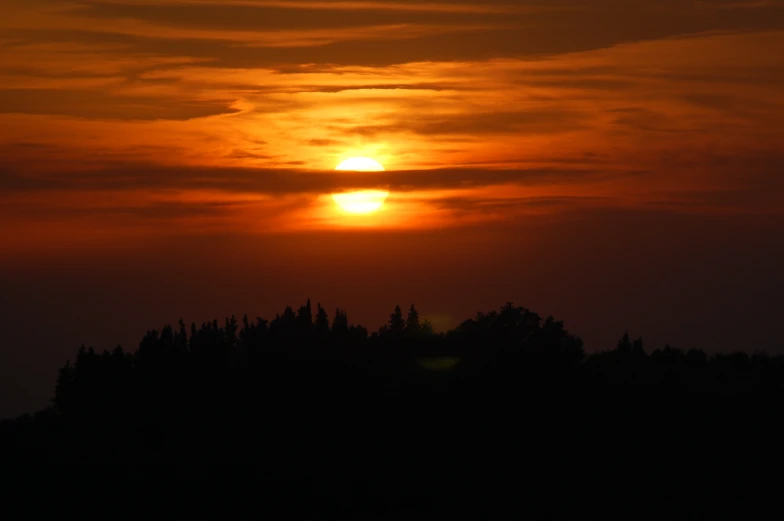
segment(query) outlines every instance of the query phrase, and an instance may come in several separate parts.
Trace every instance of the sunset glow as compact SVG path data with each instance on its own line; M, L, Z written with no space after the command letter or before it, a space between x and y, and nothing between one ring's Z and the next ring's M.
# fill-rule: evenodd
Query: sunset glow
M373 213L381 209L389 194L387 191L375 190L364 190L345 193L340 193L332 194L333 199L343 211L353 214L358 214L360 215Z
M763 350L782 336L774 326L784 322L784 46L784 0L338 0L11 0L0 3L0 291L9 355L0 362L20 382L39 355L38 346L135 345L137 327L157 327L181 317L198 322L225 315L274 316L279 306L323 298L322 305L352 310L351 321L379 327L396 301L411 302L451 324L509 300L563 319L598 350L613 346L623 331L656 332L650 344L729 349L741 341ZM106 337L82 336L99 323ZM0 397L19 394L9 386Z
M383 166L373 159L362 157L356 157L345 160L338 165L335 170L342 171L378 172L385 170Z
M343 211L350 214L365 215L373 213L381 209L385 201L389 195L389 192L384 190L359 190L342 193L336 193L332 195L332 198ZM385 170L383 166L373 159L364 157L353 157L341 162L334 170L339 171L368 172L381 172Z

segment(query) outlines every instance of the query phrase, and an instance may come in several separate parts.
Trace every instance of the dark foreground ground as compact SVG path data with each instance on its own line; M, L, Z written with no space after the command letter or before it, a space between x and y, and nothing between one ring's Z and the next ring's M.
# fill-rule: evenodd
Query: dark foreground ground
M145 339L136 354L81 352L75 364L62 369L52 408L0 425L1 472L9 498L18 490L64 512L97 509L105 517L148 514L178 518L367 519L575 519L580 518L671 519L762 519L781 514L784 375L782 359L759 356L708 357L670 349L649 354L625 338L614 351L586 358L577 339L558 328L516 320L513 327L488 328L459 336L412 339L372 337L280 342L262 349L245 327L236 338L233 330L203 344L166 334ZM53 491L66 493L65 504L50 501Z

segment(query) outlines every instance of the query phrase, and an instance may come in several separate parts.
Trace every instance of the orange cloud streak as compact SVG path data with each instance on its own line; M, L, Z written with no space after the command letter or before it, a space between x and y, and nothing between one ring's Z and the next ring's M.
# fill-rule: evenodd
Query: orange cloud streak
M645 40L535 56L487 56L483 58L407 61L391 65L292 61L228 64L229 55L209 56L194 41L232 46L241 54L248 45L320 48L338 43L360 46L376 41L445 37L447 33L516 27L524 37L525 17L510 21L450 19L335 27L307 26L258 31L199 24L173 26L163 20L119 17L97 26L87 7L32 9L17 6L0 8L0 25L11 36L0 42L0 136L2 201L3 239L20 243L61 236L209 232L228 229L256 233L339 228L433 228L509 220L586 205L666 208L672 211L729 212L779 212L782 187L772 174L782 163L784 69L778 49L784 47L784 31L713 32ZM372 156L392 171L385 181L395 186L382 213L350 218L336 211L327 185L294 182L330 170L345 157ZM470 4L363 3L363 10L436 16L466 13L538 15L553 8ZM233 7L351 11L354 2L236 2ZM142 51L136 38L191 42L169 52ZM32 27L53 39L36 41L23 35ZM90 9L122 7L124 2L90 2ZM92 42L97 31L116 39L100 46ZM62 42L62 28L84 37ZM159 178L139 172L161 167ZM199 0L164 5L209 5Z

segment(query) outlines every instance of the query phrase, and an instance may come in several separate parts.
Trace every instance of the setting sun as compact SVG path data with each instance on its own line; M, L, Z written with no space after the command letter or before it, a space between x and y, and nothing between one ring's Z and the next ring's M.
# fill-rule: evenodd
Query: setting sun
M389 194L389 192L381 190L365 190L352 192L331 194L333 199L341 209L349 213L362 215L363 214L369 214L379 210L383 206L385 201Z
M332 194L332 197L336 204L344 211L348 213L362 215L373 213L381 209L390 193L385 190L362 190L349 192ZM386 171L380 163L372 159L363 157L356 157L345 160L336 167L335 171L376 172Z
M373 159L364 157L353 157L342 162L334 169L338 171L353 171L372 172L385 171L384 167L378 162Z

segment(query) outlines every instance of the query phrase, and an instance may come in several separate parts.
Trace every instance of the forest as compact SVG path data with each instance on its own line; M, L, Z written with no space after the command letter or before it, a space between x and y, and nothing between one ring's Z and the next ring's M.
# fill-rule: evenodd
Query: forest
M385 515L406 518L464 513L473 508L485 515L518 507L555 517L634 507L637 518L671 518L672 508L686 497L704 497L693 503L726 511L740 490L761 493L778 482L764 479L764 470L779 461L782 431L779 425L784 387L784 356L755 353L714 354L665 346L648 352L642 338L632 339L627 333L607 351L586 355L580 338L570 333L560 321L508 303L495 312L480 313L448 332L435 332L412 305L405 314L398 305L377 333L349 323L346 311L338 309L331 318L325 309L309 301L297 309L288 307L272 320L242 318L187 325L183 322L146 332L136 350L99 351L84 347L60 369L50 408L0 423L2 471L19 479L39 479L44 474L64 479L150 482L162 485L217 480L253 489L267 507L277 506L305 518Z

